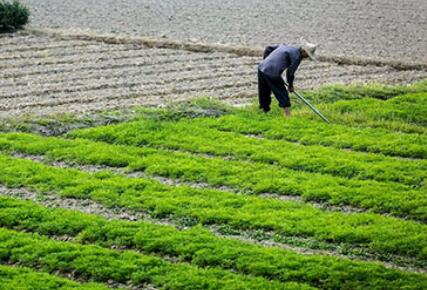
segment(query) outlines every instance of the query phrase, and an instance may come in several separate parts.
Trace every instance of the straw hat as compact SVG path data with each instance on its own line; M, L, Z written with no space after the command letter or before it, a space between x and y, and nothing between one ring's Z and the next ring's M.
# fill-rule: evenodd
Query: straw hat
M301 45L301 49L305 51L312 60L317 60L316 55L315 57L315 52L317 48L319 45L314 44L306 42L305 44Z

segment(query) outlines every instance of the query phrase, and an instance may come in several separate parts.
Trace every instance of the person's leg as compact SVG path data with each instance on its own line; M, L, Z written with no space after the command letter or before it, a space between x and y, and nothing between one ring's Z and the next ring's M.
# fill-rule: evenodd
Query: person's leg
M271 90L268 83L265 78L265 77L262 72L258 70L258 81L259 101L259 108L266 112L270 111L271 99Z
M290 116L290 109L291 105L289 95L282 78L272 79L270 78L269 80L268 78L269 86L274 94L279 103L279 107L280 107L284 108L284 112L286 116Z

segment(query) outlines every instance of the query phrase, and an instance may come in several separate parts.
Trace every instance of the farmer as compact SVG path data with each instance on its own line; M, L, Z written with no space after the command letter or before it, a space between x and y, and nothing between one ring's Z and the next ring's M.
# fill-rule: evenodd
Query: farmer
M291 105L287 89L286 89L282 74L286 69L286 75L289 92L294 92L293 82L294 80L294 75L302 59L309 58L315 60L314 56L317 45L308 44L298 47L281 44L279 45L267 46L264 52L264 60L259 64L258 69L259 107L266 113L270 111L271 97L271 92L273 92L279 103L280 107L284 108L284 112L285 116L290 116L290 109Z

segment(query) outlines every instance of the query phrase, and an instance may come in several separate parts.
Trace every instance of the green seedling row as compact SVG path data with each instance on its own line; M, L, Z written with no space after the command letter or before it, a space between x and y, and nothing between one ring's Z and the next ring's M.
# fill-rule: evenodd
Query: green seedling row
M306 118L294 118L284 119L283 116L275 114L263 114L260 112L246 110L242 110L234 114L227 115L217 118L201 118L197 120L200 125L243 134L253 134L263 136L266 138L284 140L300 143L306 145L317 145L328 146L341 149L350 149L356 151L377 153L392 156L423 159L427 158L427 136L423 135L395 132L391 132L387 130L378 128L366 128L350 127L339 124L329 124L316 120L309 120Z
M316 172L349 178L364 179L371 179L379 181L389 181L398 182L415 187L421 187L427 177L427 161L401 160L376 154L369 154L353 152L349 152L321 146L304 146L290 142L279 140L264 140L248 137L232 132L224 132L200 126L197 120L184 119L177 122L165 122L153 120L147 120L75 131L68 135L72 137L84 138L116 144L139 146L147 145L188 151L198 153L203 153L247 159L268 164L275 164L295 170L311 172Z
M172 216L180 218L189 218L199 224L223 224L242 229L259 229L272 230L280 234L303 237L310 237L320 241L364 247L375 253L384 254L395 254L424 260L427 256L427 228L424 224L368 213L359 213L349 214L325 211L303 203L255 197L208 189L196 189L185 186L169 186L149 179L124 177L105 172L91 174L76 170L48 166L32 161L0 155L0 183L10 187L26 187L39 192L55 192L64 197L91 199L108 206L126 207L135 210L147 211L153 216L161 218Z
M35 268L48 272L72 273L82 279L100 282L112 281L125 284L131 282L135 285L143 285L147 284L164 289L311 289L308 285L296 283L282 283L267 280L262 278L239 275L220 269L202 269L183 263L175 264L154 256L150 256L130 251L117 251L93 245L83 245L75 243L57 241L35 234L22 233L1 228L0 233L0 261L4 263L18 263L23 266Z
M42 272L36 272L29 268L0 265L0 289L36 290L48 290L52 289L65 290L107 290L111 288L98 283L79 283Z
M48 209L32 202L0 197L0 226L12 229L36 232L43 235L64 235L71 236L82 243L95 243L104 247L125 247L145 252L178 257L180 262L188 262L199 267L217 267L251 275L286 282L290 281L304 283L324 289L361 289L374 288L379 285L389 289L400 289L405 286L409 289L420 289L427 287L427 276L388 269L378 264L365 262L357 262L346 259L327 256L298 254L291 251L277 248L267 248L232 239L220 238L201 228L197 227L181 231L169 226L152 224L147 222L108 221L98 216L90 215L62 209Z
M399 120L405 123L410 123L422 126L427 126L427 92L422 93L401 95L384 102L379 101L363 100L353 101L348 104L344 102L339 102L335 103L335 107L342 113L349 112L358 112L362 113L371 119L394 120Z
M360 100L346 100L340 101L330 104L320 104L319 108L332 122L337 123L346 124L352 126L365 127L382 128L394 131L410 133L426 134L427 118L427 92L422 93L408 94L395 97L386 101L368 98ZM298 116L310 117L313 120L316 116L307 110L297 111Z
M294 195L300 195L305 199L325 202L330 204L339 205L345 204L374 211L380 213L391 213L395 215L423 221L427 220L427 201L424 190L412 190L407 186L401 184L368 180L353 180L326 175L296 171L268 164L242 161L225 160L221 158L211 158L193 155L188 153L174 152L160 149L113 145L82 140L67 140L53 137L47 138L29 134L17 133L0 135L0 149L18 151L33 154L45 154L51 158L86 164L106 165L115 167L122 166L128 166L131 170L144 171L150 174L191 181L208 183L213 186L220 186L224 185L244 191L249 191L255 193L272 193Z
M304 92L304 96L314 102L319 104L324 103L331 103L343 100L349 100L373 98L383 100L388 100L400 95L411 93L423 93L427 92L427 80L423 80L409 85L401 85L369 84L337 85L326 85L318 89L307 91Z

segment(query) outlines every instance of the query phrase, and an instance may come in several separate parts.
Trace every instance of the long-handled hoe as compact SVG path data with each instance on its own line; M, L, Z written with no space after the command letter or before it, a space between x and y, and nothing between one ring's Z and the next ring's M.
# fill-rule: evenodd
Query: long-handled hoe
M316 108L307 100L300 94L296 91L292 92L303 102L315 113L322 119L327 123L330 124L330 121ZM285 84L287 88L289 87L287 86L289 85Z

